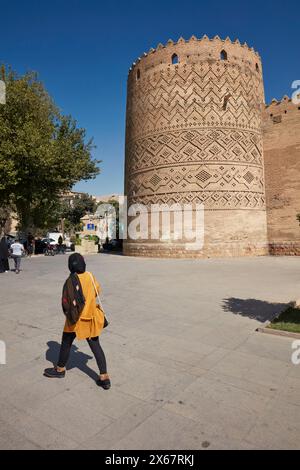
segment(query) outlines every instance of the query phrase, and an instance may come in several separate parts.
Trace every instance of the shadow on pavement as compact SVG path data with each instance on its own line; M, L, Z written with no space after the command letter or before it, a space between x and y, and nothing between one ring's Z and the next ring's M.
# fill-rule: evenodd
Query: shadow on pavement
M223 300L223 310L238 315L251 318L263 323L274 318L275 315L279 314L282 310L286 309L289 305L285 303L272 303L265 301L253 299L247 299L229 298Z
M92 379L96 381L100 376L92 369L88 365L88 361L94 357L79 351L78 346L72 345L71 349L70 358L68 362L67 369L68 370L75 368L75 367L79 369L87 375ZM54 365L57 363L59 355L60 348L60 344L54 341L47 342L48 349L46 352L46 359Z

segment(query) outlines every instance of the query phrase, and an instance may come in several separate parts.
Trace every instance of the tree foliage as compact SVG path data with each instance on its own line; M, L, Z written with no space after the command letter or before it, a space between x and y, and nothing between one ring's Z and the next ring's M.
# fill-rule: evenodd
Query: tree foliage
M97 205L95 201L92 197L87 194L80 195L76 195L72 202L72 205L66 202L62 202L61 209L61 218L65 218L65 229L71 231L75 231L80 229L80 220L85 214L89 213L93 214L95 212Z
M50 212L57 203L62 192L71 189L76 182L93 178L99 173L99 161L92 158L93 142L86 140L86 131L78 127L76 121L69 116L62 116L35 73L31 72L27 73L23 76L19 76L11 70L6 71L2 66L0 78L6 82L6 104L0 106L0 208L9 204L16 208L22 229L32 226L43 226L48 224Z

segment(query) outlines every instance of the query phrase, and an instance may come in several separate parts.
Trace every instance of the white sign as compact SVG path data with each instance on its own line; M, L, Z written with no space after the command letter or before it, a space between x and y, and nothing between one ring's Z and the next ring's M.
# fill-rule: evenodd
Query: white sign
M0 340L0 365L5 365L6 363L6 346L5 342Z

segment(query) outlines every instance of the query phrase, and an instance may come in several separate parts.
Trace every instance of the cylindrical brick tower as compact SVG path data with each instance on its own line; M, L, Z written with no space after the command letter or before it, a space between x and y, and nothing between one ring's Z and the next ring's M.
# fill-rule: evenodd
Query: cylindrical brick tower
M129 205L135 203L150 204L204 204L204 247L197 251L186 250L185 239L170 240L156 239L127 239L124 243L124 253L128 255L189 257L262 255L267 253L266 218L262 134L262 108L264 104L264 94L261 59L255 51L239 41L222 40L217 36L213 40L205 36L200 40L194 37L187 41L181 38L175 43L171 40L164 46L160 44L137 60L129 71L127 97L125 187Z

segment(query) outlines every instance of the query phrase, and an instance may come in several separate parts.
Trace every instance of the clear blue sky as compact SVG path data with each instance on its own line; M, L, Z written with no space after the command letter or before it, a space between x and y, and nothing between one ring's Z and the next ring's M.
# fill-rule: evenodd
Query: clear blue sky
M280 98L285 94L291 95L291 84L293 80L300 80L300 8L297 0L239 0L222 1L216 0L158 0L140 1L134 0L106 2L99 0L16 0L10 2L0 0L0 61L9 64L20 73L29 70L38 71L41 79L61 110L77 119L79 125L86 128L89 137L93 136L97 147L94 156L103 160L101 167L102 173L94 180L77 184L76 189L98 195L123 191L124 145L126 95L126 83L128 70L133 61L145 51L161 42L165 43L169 38L176 40L181 36L187 39L193 34L199 37L203 35L237 38L258 50L263 59L266 99L268 103L273 97Z

